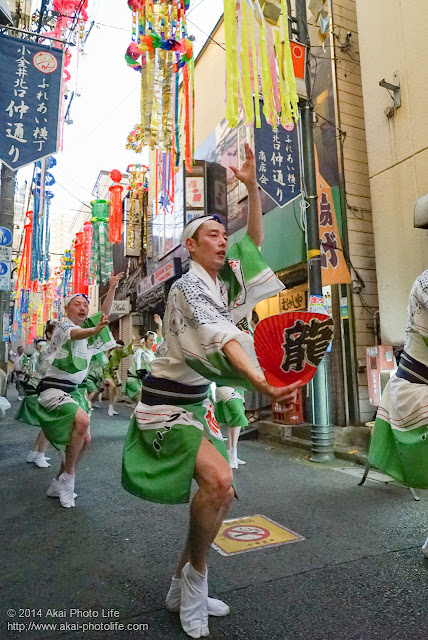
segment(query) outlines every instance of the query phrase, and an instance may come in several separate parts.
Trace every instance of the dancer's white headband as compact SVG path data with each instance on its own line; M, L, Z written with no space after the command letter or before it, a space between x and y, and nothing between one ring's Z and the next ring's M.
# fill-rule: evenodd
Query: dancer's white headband
M193 220L185 226L183 233L182 240L182 245L185 247L186 240L193 237L199 227L204 223L211 220L214 220L222 224L221 219L216 215L209 216L202 216L197 218Z
M79 296L83 296L85 298L89 306L90 302L89 298L86 294L82 293L76 293L67 297L65 301L65 306L66 306L75 298Z

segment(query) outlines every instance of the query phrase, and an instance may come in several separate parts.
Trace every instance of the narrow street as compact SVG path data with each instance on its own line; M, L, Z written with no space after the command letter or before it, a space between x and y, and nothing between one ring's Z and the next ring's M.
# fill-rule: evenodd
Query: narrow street
M359 488L356 477L336 469L363 469L341 461L327 467L309 463L304 452L258 441L244 441L240 446L240 456L248 463L235 474L239 500L234 500L229 519L260 514L304 537L303 541L227 556L211 551L209 584L211 595L225 600L231 606L231 616L209 620L212 639L351 640L421 640L427 637L426 589L428 562L419 551L428 529L426 492L420 491L421 501L416 503L405 488L369 481ZM119 403L119 416L107 417L107 403L92 413L92 446L78 471L76 508L67 510L45 493L58 462L58 454L50 448L52 469L40 469L24 462L36 430L12 419L17 401L1 423L2 443L0 451L2 520L1 527L2 568L0 581L1 631L5 639L69 638L184 639L177 614L168 613L163 606L174 563L185 536L188 513L187 506L166 506L144 502L126 493L120 486L121 453L131 408ZM110 630L99 631L88 625L110 624ZM58 626L42 629L42 623ZM126 630L118 630L117 624L125 624Z

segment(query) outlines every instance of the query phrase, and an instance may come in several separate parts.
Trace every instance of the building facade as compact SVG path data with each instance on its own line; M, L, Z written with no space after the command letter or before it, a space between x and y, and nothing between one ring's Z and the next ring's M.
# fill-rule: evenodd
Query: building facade
M414 228L414 208L417 198L428 192L428 113L426 107L428 96L428 48L426 40L426 26L428 22L428 4L422 0L375 2L358 0L356 4L361 54L361 69L366 131L370 188L373 211L376 268L379 287L380 324L382 343L398 345L403 343L407 315L406 311L411 287L417 276L428 267L427 230Z

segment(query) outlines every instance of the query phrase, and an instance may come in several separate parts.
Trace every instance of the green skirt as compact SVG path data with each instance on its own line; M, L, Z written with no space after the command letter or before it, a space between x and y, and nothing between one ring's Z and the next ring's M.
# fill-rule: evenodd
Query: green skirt
M122 393L128 396L130 399L135 400L138 398L139 392L142 386L142 382L140 378L128 375L124 387L123 385Z
M30 425L41 427L45 436L54 447L58 449L64 449L69 445L76 413L79 407L88 413L88 405L83 388L79 388L69 394L78 403L66 403L51 411L47 411L38 401L38 395L33 395L25 397L21 404L15 417L20 421Z
M238 398L232 398L231 400L225 401L219 400L215 406L215 410L217 422L222 426L229 427L240 427L244 428L248 426L248 421L245 412L245 408L242 399Z
M392 429L390 424L385 420L376 418L370 445L368 460L371 466L383 472L408 487L428 489L428 424L412 429L401 431L396 429Z
M92 377L87 377L84 381L81 386L86 390L88 394L98 391L101 384L101 381Z
M132 417L124 445L122 471L122 486L130 493L145 500L166 504L179 504L189 502L196 459L204 434L224 458L228 461L226 448L219 427L215 421L212 403L208 408L201 403L178 406L177 411L185 410L200 427L190 424L180 423L180 414L173 414L166 428L160 422L159 427L139 429L135 415ZM159 409L138 403L136 413L146 410L154 414ZM213 436L208 425L208 420L216 436Z

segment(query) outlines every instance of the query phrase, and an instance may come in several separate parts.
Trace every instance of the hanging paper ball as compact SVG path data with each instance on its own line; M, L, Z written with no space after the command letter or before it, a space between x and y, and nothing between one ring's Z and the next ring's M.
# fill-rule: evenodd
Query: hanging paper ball
M122 173L118 170L115 169L110 172L110 177L113 182L120 182L122 179Z

